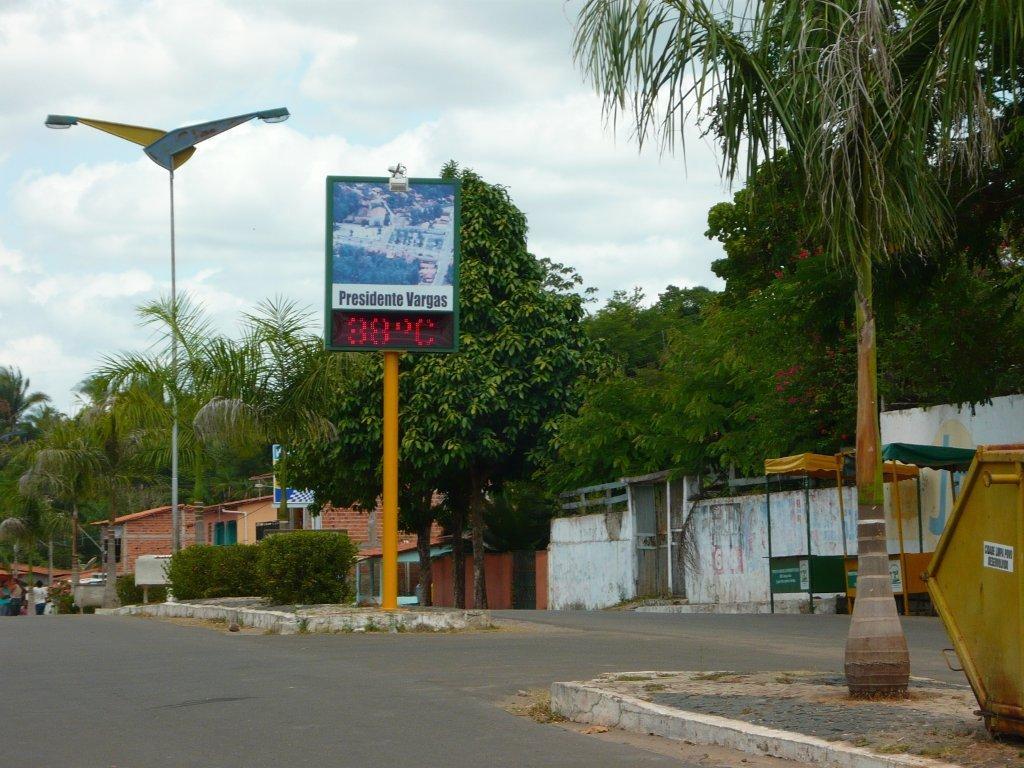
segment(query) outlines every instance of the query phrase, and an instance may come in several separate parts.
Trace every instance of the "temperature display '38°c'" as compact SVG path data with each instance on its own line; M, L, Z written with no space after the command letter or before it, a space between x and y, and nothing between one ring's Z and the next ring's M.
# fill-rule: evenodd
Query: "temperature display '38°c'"
M452 314L418 313L387 313L342 311L336 310L332 313L331 346L337 349L393 349L429 351L433 349L444 350L452 348L454 341L454 319Z

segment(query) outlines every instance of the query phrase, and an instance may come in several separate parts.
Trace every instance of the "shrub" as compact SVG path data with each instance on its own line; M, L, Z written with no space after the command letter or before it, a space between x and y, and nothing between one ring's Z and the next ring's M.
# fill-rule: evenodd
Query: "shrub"
M221 546L204 545L187 547L172 555L168 569L168 578L175 598L182 600L216 597L243 596L258 595L262 592L256 569L258 546L237 544Z
M125 574L118 577L116 583L117 595L121 605L139 604L143 602L144 596L143 587L135 585L134 574ZM149 586L148 591L149 602L162 602L166 600L166 586Z
M49 588L48 593L56 613L65 614L76 612L75 609L71 585L69 581L59 581L52 584Z
M345 533L301 530L269 536L259 546L259 573L262 579L263 594L276 604L297 604L340 603L350 598L352 591L348 576L358 550Z
M234 544L213 547L214 552L211 560L209 582L203 597L256 596L264 592L258 573L257 566L259 545Z
M214 546L207 545L187 547L172 555L167 568L168 580L175 599L184 600L202 598L209 583Z

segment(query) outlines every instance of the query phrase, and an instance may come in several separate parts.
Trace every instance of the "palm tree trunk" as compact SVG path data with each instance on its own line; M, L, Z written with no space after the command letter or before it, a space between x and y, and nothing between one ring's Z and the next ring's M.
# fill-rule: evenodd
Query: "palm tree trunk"
M483 480L476 471L471 471L470 508L470 517L473 559L474 609L487 609L485 569L485 554L483 536L484 525L483 512L484 499Z
M80 578L77 540L78 534L78 520L79 516L78 511L77 504L73 504L72 509L71 551L71 587L72 603L76 602L76 592Z
M869 254L863 254L857 265L856 312L858 365L857 394L856 478L858 493L858 557L857 594L845 650L845 671L850 694L859 695L905 691L909 681L909 653L897 611L890 578L884 506L882 465L878 413L875 317L873 310L871 264Z
M112 498L109 505L109 519L105 531L103 546L105 578L102 602L104 608L116 608L118 603L116 589L116 541L115 530L116 508Z

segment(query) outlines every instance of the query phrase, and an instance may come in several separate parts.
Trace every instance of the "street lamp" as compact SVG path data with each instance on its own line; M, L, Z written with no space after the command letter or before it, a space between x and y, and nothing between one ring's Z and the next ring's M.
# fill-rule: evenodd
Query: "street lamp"
M253 119L259 119L267 123L278 123L288 119L290 115L287 109L282 107L245 114L179 128L169 131L65 115L49 115L45 121L45 127L53 129L66 129L79 124L84 124L142 146L146 154L157 164L169 172L170 192L171 295L172 322L176 320L176 266L174 212L174 171L194 154L196 144ZM181 547L181 523L178 499L178 420L176 396L177 380L177 333L172 329L172 370L174 374L174 383L171 394L172 403L171 472L172 552L177 552Z

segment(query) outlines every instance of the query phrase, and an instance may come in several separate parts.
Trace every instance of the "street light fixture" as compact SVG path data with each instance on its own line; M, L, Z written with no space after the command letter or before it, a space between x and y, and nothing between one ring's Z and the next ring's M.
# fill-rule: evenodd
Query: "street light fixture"
M171 282L171 301L172 321L176 321L176 265L174 211L174 171L194 154L196 144L253 119L269 123L284 122L291 114L284 107L248 113L180 128L169 131L65 115L49 115L43 124L50 129L66 129L79 124L84 124L142 146L148 157L169 172L170 206ZM171 394L172 406L171 475L172 552L180 551L181 545L181 525L178 490L177 337L172 329L172 367L174 382Z

